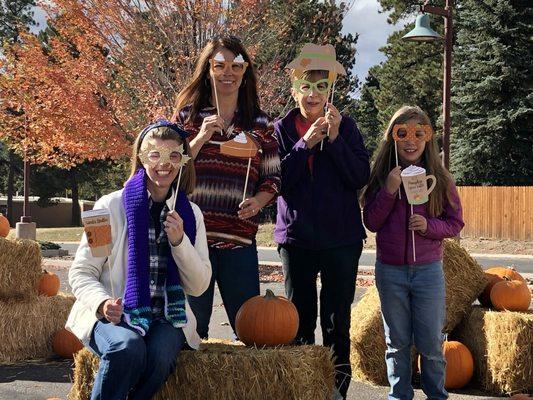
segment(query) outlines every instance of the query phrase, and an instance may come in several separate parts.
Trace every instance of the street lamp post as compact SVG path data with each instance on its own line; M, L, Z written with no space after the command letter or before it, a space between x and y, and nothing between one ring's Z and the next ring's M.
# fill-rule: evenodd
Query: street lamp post
M443 148L443 163L446 169L449 169L450 128L451 92L451 75L453 30L452 11L453 0L446 0L444 8L431 6L427 5L428 1L420 6L420 12L425 13L439 15L444 17L444 27L445 31L444 42L445 51L444 56L443 102L443 138L442 142ZM429 18L427 14L422 14L417 17L415 28L404 36L403 39L407 40L423 42L428 42L443 39L440 35L429 27Z

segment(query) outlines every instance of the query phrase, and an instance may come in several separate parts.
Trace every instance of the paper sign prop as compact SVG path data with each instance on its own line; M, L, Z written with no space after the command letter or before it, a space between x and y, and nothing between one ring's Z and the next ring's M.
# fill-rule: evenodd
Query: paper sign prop
M99 210L93 210L82 212L82 220L84 227L84 229L91 252L94 257L105 257L111 255L111 236L110 215L108 210L97 209Z
M413 215L413 205L416 205L426 203L429 195L436 185L436 178L432 175L426 175L426 169L412 165L411 165L401 172L401 177L407 197L408 202L411 206L411 215ZM412 235L413 258L416 263L415 233L413 229ZM427 179L432 179L432 183L429 189L427 187Z
M409 204L416 205L423 204L428 201L428 197L436 185L436 178L432 175L426 175L426 169L412 165L400 172L402 180ZM428 190L427 183L428 179L432 180L432 184Z
M407 124L395 124L393 128L393 137L395 141L412 141L419 142L423 141L428 142L431 140L433 132L431 127L429 125L413 123L411 122Z
M150 136L144 139L139 153L139 157L142 163L151 166L153 169L159 165L171 164L175 168L180 168L187 163L190 159L189 155L184 154L184 149L182 144L173 143L171 144L157 145L155 140Z
M231 61L226 61L223 53L219 52L209 61L212 73L215 75L221 75L227 72L231 72L237 75L243 75L247 69L248 63L246 62L241 54L239 54Z
M257 154L258 148L256 144L249 136L242 132L233 139L225 142L220 145L220 152L225 155L242 158L249 158L253 157Z

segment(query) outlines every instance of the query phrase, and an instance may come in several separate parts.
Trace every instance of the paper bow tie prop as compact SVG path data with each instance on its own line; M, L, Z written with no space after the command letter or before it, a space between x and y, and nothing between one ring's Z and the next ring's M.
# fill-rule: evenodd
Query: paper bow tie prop
M218 52L213 58L209 60L211 70L215 76L222 75L227 72L231 72L237 75L242 76L245 72L249 64L246 62L241 54L239 54L231 61L226 61L222 52Z
M431 140L433 133L432 128L428 125L424 124L410 123L405 124L395 124L393 128L393 139L396 141L412 141L419 142L423 141L428 142Z
M184 148L182 144L179 145L175 143L170 145L166 144L157 146L151 137L147 137L141 146L141 152L139 153L139 157L142 163L151 166L153 169L159 165L171 164L175 169L180 168L186 164L191 159L188 155L184 154Z

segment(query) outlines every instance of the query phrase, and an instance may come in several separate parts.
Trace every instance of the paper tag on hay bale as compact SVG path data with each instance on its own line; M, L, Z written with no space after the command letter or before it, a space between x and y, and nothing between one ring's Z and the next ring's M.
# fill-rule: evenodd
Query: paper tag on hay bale
M110 215L108 210L100 209L87 211L82 213L82 220L84 227L84 229L91 252L94 257L105 257L111 255L111 236Z

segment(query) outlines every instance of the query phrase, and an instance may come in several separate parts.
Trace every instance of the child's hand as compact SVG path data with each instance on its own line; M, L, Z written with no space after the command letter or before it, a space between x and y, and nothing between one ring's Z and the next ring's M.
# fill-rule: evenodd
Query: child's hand
M119 299L108 299L101 304L98 309L98 312L106 318L110 322L114 324L120 323L122 314L123 314L123 310L122 299L118 298Z
M324 117L320 117L313 123L306 133L303 138L308 148L311 149L325 137L327 133L328 123Z
M418 231L422 234L425 234L427 230L427 222L426 218L422 216L417 214L414 214L410 217L409 222L409 229L414 231Z
M327 123L328 121L329 129L328 131L329 135L329 141L332 142L338 137L340 124L342 118L340 112L330 103L326 103L327 110L325 116Z
M389 194L395 194L398 190L399 189L402 182L400 172L401 174L401 168L402 167L398 166L393 169L390 172L387 178L385 186L386 189Z

